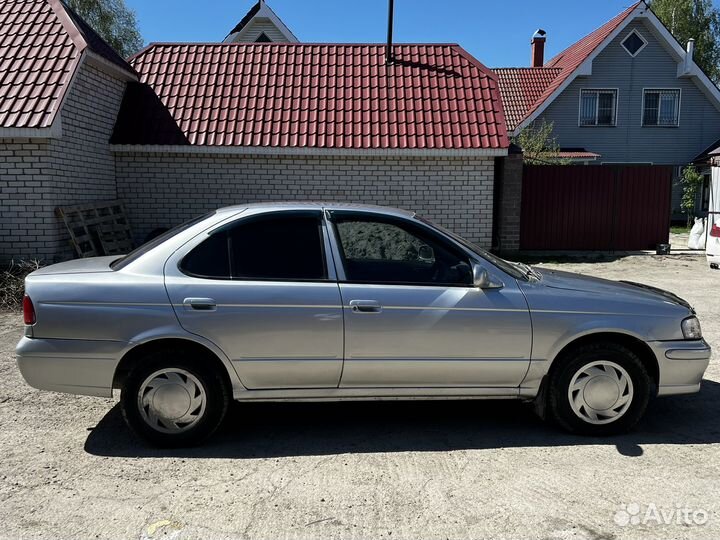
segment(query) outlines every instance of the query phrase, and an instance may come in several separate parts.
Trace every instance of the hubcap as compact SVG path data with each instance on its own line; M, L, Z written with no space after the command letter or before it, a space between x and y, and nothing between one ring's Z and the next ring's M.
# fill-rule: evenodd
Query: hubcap
M197 423L204 415L207 401L204 387L196 377L183 369L175 368L165 368L154 373L147 378L140 387L138 394L138 407L142 418L151 428L164 433L177 433L188 430Z
M584 421L593 424L607 424L617 420L624 414L632 403L633 393L633 385L630 377L624 368L611 361L597 361L586 365L579 369L571 379L568 394L570 404L575 414Z

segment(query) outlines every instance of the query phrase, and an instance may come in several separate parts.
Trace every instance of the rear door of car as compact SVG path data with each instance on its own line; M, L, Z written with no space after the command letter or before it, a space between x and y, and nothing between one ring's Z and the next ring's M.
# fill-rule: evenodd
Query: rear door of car
M231 360L244 386L249 389L314 388L334 388L338 386L343 362L343 324L341 303L334 267L331 262L325 224L320 210L288 210L241 217L233 222L202 234L168 260L165 269L167 290L181 325L188 331L210 340L222 349Z
M472 261L467 253L443 236L409 218L390 217L380 214L341 210L329 212L345 319L345 361L340 387L476 387L517 388L529 368L532 332L527 304L515 280L486 263L487 270L505 282L503 288L483 290L473 286Z

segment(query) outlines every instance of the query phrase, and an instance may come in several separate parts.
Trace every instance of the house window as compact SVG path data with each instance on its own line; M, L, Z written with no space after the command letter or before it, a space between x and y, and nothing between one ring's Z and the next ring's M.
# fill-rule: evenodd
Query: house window
M630 56L635 57L647 44L646 40L636 31L634 30L622 41L622 45L627 52Z
M644 90L643 107L643 126L679 126L680 97L680 89L651 89L649 90Z
M617 90L611 89L607 90L603 89L593 89L591 90L582 90L580 104L580 118L579 122L581 126L614 126L616 122L617 100Z
M263 32L260 34L255 41L257 43L270 43L273 41Z

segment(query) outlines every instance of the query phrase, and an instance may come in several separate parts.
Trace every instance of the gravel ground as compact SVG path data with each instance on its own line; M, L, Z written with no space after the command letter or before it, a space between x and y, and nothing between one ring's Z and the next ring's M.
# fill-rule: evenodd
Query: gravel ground
M720 538L720 370L713 360L700 395L656 400L636 432L620 437L593 439L564 435L535 418L527 406L512 402L469 402L318 404L237 404L219 435L202 448L168 452L149 448L133 439L122 423L116 401L39 392L24 385L14 363L13 350L22 330L19 314L0 315L0 537L47 538L320 538ZM643 256L598 263L542 264L608 278L637 280L674 291L696 306L708 341L720 347L720 272L710 272L702 257L679 256L665 257ZM696 512L686 525L676 518L685 509Z

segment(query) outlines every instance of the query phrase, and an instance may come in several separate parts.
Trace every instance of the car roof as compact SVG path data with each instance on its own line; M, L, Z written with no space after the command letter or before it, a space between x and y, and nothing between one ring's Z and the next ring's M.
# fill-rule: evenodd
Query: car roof
M375 213L379 213L402 217L413 217L416 213L411 211L390 207L375 205L352 203L315 201L281 201L275 202L252 203L244 205L237 205L220 208L217 212L236 212L242 210L264 211L287 210L350 210Z

